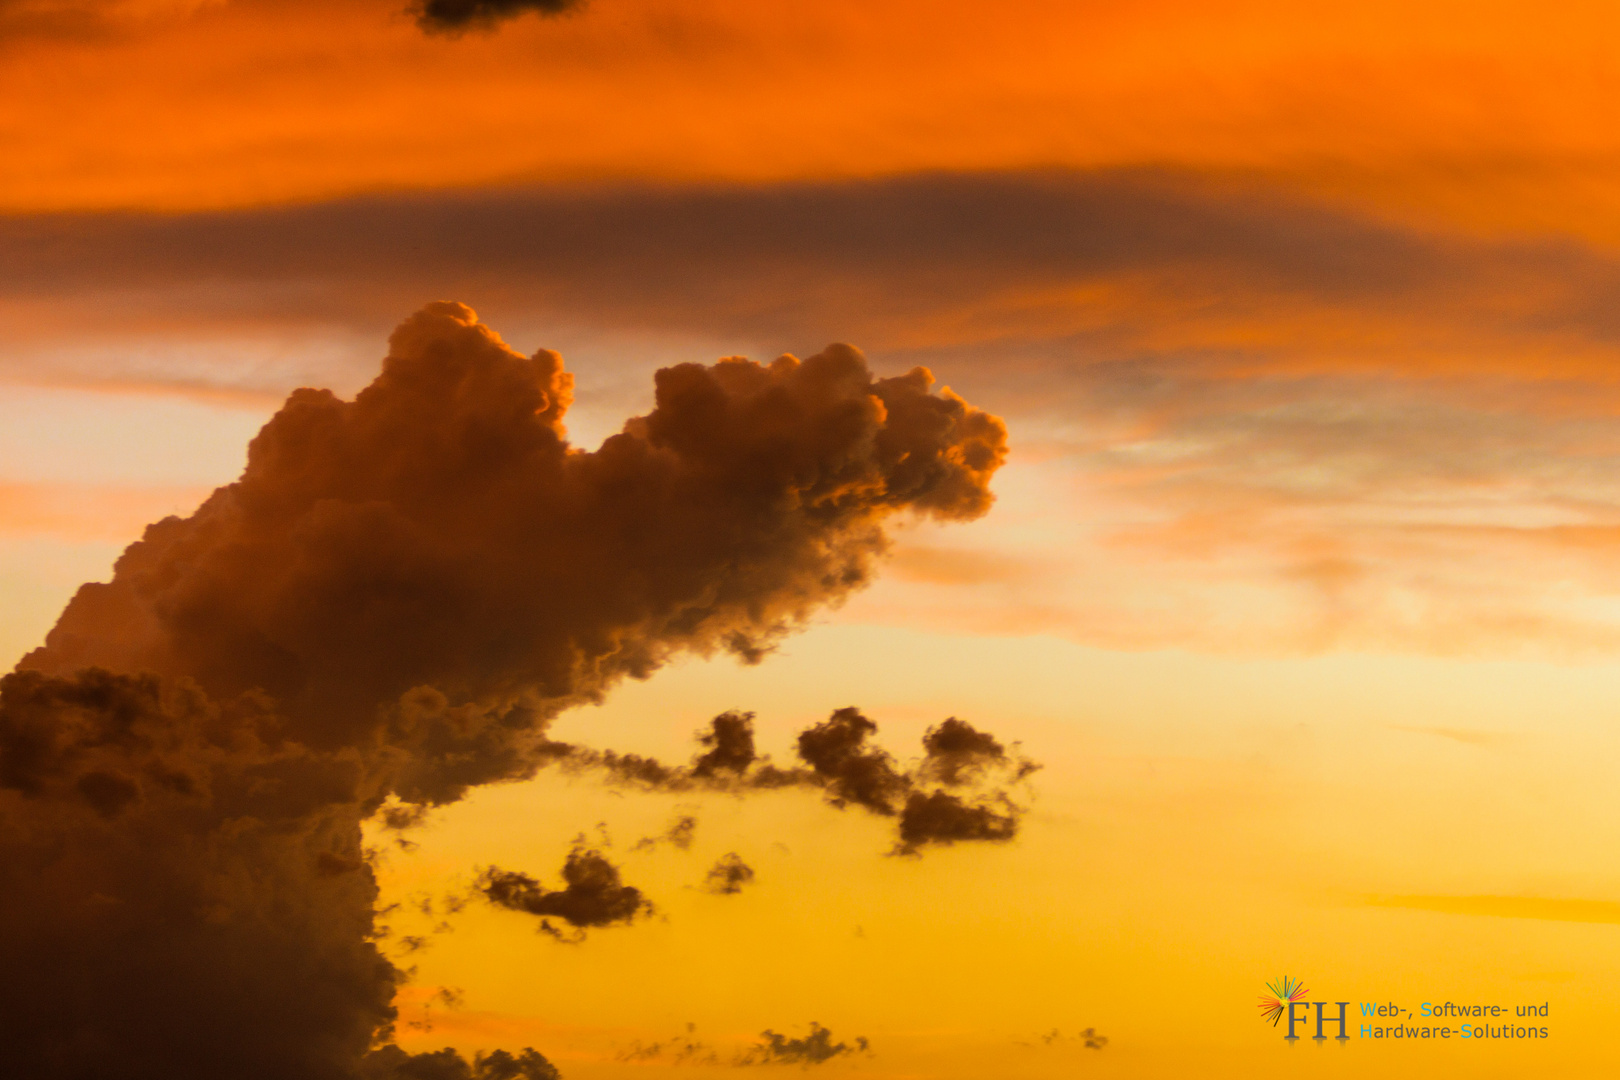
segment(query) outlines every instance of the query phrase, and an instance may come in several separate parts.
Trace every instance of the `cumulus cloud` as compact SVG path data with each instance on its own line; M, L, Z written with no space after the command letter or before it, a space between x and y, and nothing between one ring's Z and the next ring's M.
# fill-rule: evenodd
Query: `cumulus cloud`
M754 714L731 711L713 718L709 732L699 734L699 742L708 749L693 764L692 775L700 779L711 779L723 776L741 776L756 760L753 726Z
M655 407L589 453L569 446L563 424L572 382L556 353L517 354L459 304L431 304L398 328L380 376L351 402L319 390L298 390L251 443L245 473L188 517L161 520L119 558L112 580L82 587L42 646L0 683L0 966L28 975L0 982L0 1010L13 1034L0 1047L0 1070L10 1075L116 1080L209 1076L230 1080L353 1080L364 1060L370 1076L546 1077L540 1056L365 1055L390 1034L401 973L376 947L376 883L361 843L361 822L384 808L397 828L481 784L518 778L577 753L545 735L552 717L682 653L727 651L752 662L813 613L865 584L895 514L968 521L989 508L988 482L1005 457L1004 425L947 391L935 392L926 370L877 380L855 349L838 345L810 358L681 365L658 373ZM485 897L577 929L634 919L646 902L597 851L571 853L557 890L515 871L488 871ZM764 774L726 725L715 727L708 777Z
M638 916L652 912L652 905L637 888L623 884L619 870L597 851L576 847L568 856L562 871L564 888L549 891L533 878L521 873L490 867L480 877L476 887L493 905L542 917L540 929L560 938L562 934L547 917L557 918L578 930L631 922Z
M962 841L1006 842L1017 835L1021 810L1003 788L983 791L971 798L941 788L923 790L930 780L951 788L979 783L994 769L1005 769L1008 782L1020 781L1039 767L1025 758L1010 755L995 738L953 717L932 729L923 738L927 754L919 767L902 772L888 752L868 746L867 739L878 727L855 708L845 708L799 736L799 755L810 765L834 805L841 808L852 803L878 814L899 817L898 854L914 854L926 844L947 845Z
M589 453L570 449L562 423L573 385L557 353L514 354L463 305L433 304L399 327L382 374L351 403L324 391L298 390L252 443L242 480L217 491L191 518L160 521L121 557L112 583L84 585L41 647L20 666L57 674L90 665L191 677L215 697L262 690L284 707L288 736L318 747L380 743L396 753L406 802L451 802L469 785L522 774L547 748L536 736L561 708L597 700L619 678L645 676L678 651L727 651L754 662L819 607L839 601L868 581L890 517L903 510L942 520L971 520L989 508L988 480L1006 458L1005 426L948 391L933 394L927 370L874 380L858 350L838 345L804 361L786 355L766 366L738 358L660 370L655 408Z
M944 784L954 786L970 782L990 768L1008 763L1009 758L1005 747L988 732L980 732L967 723L954 717L950 717L926 733L923 740L926 757L923 768L923 774ZM1031 762L1020 761L1016 767L1020 778L1034 768Z
M459 33L473 28L491 30L502 22L530 13L545 16L556 16L582 9L586 0L419 0L408 9L422 29L430 33Z
M969 803L953 793L936 791L931 793L913 792L908 796L901 815L899 852L910 854L925 844L951 844L960 841L1005 841L1014 838L1018 828L1018 808L1008 800L1002 798L999 809L995 804Z
M898 770L893 759L886 751L866 746L866 739L877 731L877 725L853 707L838 709L828 720L802 733L798 739L798 752L827 787L830 801L841 808L852 803L879 814L894 815L896 801L904 796L911 784Z

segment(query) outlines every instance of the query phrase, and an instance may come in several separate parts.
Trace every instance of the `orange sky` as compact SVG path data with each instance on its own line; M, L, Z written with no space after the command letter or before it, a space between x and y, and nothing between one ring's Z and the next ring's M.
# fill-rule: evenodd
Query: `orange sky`
M702 178L756 181L800 177L865 176L921 170L1148 164L1260 173L1390 211L1436 213L1482 227L1550 227L1606 239L1615 236L1613 115L1620 95L1614 48L1620 23L1611 4L1360 3L1304 8L1287 3L1018 3L910 2L798 5L710 0L599 2L575 18L513 21L500 34L425 39L390 1L117 5L97 36L13 32L0 42L0 130L11 165L0 179L0 205L14 209L247 205L400 188L579 177Z
M654 895L665 918L559 945L511 913L472 906L445 932L402 907L388 947L418 974L401 999L408 1048L539 1046L574 1080L736 1075L736 1070L632 1051L689 1035L731 1056L771 1029L871 1037L875 1052L818 1065L826 1074L944 1080L1254 1075L1441 1077L1607 1076L1620 1062L1606 1033L1620 971L1613 703L1620 688L1620 316L1620 7L1609 3L1219 2L592 0L583 12L454 38L424 36L391 0L0 0L0 610L0 660L35 647L80 582L101 579L146 522L189 509L241 471L247 441L296 385L353 393L373 376L389 330L428 299L464 299L517 349L559 348L580 381L569 430L589 448L649 405L652 370L675 362L859 344L885 375L919 364L1009 422L1013 454L983 522L902 530L881 581L755 668L694 659L564 717L563 734L681 759L694 729L725 708L758 709L764 748L787 760L792 732L849 703L868 708L897 750L948 714L985 722L1044 762L1027 830L1015 845L886 860L880 827L800 794L683 803L556 775L487 789L437 815L379 863L387 902L446 896L497 859L553 879L571 838L604 822L627 875ZM1285 973L1346 996L1554 1001L1559 1039L1545 1047L1287 1047L1253 1015L1260 984ZM702 892L701 870L730 849L760 868L759 886L732 898ZM688 810L702 822L693 854L632 846ZM1101 1052L1074 1037L1089 1026L1111 1037Z

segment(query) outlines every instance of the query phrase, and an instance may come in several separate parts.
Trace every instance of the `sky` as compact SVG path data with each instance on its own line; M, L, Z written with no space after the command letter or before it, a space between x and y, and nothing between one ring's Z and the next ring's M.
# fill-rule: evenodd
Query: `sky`
M1603 3L911 2L340 0L0 0L0 667L0 839L16 868L6 963L61 974L0 992L0 1031L50 1029L12 1062L43 1075L260 1077L269 1068L144 1019L139 984L180 1010L218 1000L217 1033L315 1080L517 1076L489 1054L531 1047L566 1078L728 1077L758 1069L891 1078L1236 1076L1279 1067L1314 1076L1612 1076L1620 1055L1605 1034L1620 953L1613 703L1620 688L1620 134L1620 12ZM1286 1041L1255 1003L1283 975L1303 979L1313 1001L1373 1002L1546 1005L1547 1039ZM759 758L705 771L725 714L749 712ZM981 738L955 778L939 739L953 716ZM857 739L848 707L877 725L836 761L800 737ZM583 911L566 869L619 907Z

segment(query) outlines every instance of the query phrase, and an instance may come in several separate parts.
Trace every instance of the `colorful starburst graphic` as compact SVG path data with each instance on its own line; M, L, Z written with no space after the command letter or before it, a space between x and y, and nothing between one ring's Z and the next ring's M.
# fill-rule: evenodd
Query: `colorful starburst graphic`
M1260 996L1259 1007L1262 1011L1262 1020L1277 1025L1291 1002L1301 999L1308 991L1303 985L1302 981L1285 976L1265 985L1268 993Z

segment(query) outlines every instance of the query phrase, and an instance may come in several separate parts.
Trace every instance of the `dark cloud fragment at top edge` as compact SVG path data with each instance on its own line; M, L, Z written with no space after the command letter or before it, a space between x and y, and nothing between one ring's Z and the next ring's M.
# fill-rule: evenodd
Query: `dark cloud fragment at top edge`
M527 14L554 17L579 11L584 8L586 0L418 0L407 10L416 18L418 26L430 34L458 34L470 29L493 30L502 22Z

